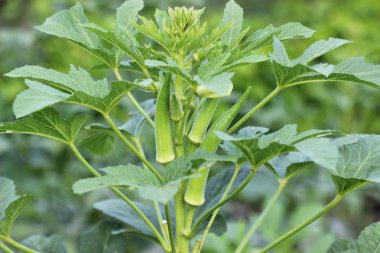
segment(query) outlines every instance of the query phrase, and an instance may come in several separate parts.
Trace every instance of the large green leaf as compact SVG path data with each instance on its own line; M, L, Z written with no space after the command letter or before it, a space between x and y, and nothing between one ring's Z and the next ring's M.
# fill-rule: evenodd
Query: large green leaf
M292 177L298 173L302 170L309 167L312 164L309 158L305 155L299 152L292 152L275 158L270 161L270 162L266 164L267 168L272 172L273 172L278 179L278 180L287 179L287 180Z
M108 253L123 252L127 247L127 241L123 234L115 234L114 231L120 229L120 226L114 222L108 222L102 222L95 225L90 228L82 233L80 237L79 246L79 252L84 253Z
M380 135L366 135L364 136L360 136L355 142L346 144L339 147L339 158L337 163L335 166L331 165L327 167L331 173L340 177L348 179L352 178L355 179L361 179L370 181L380 183Z
M195 81L201 86L198 86L197 91L198 95L210 98L222 97L223 96L228 96L231 94L233 87L232 81L231 80L233 76L233 73L227 73L224 73L213 76L210 77L205 80L203 80L197 76L194 77Z
M58 112L52 108L47 108L37 112L36 112L26 117L19 119L14 122L2 123L0 125L0 133L11 133L28 134L41 136L57 140L66 143L72 143L87 120L87 116L81 115L74 116L66 120L61 118Z
M139 195L143 198L150 200L158 201L165 204L170 201L179 190L179 183L183 178L161 184L152 172L150 172L146 167L142 168L132 165L122 165L114 167L109 167L102 169L106 174L105 176L84 179L77 181L73 186L74 193L81 194L103 188L116 187L127 187L135 189Z
M360 234L356 241L352 240L338 240L328 249L327 253L380 253L380 223L374 223L364 229Z
M230 45L238 39L242 28L243 22L243 10L234 0L230 0L226 5L222 22L222 25L228 25L229 27L227 31L223 34L222 39L222 40L225 44Z
M271 57L273 68L276 78L277 85L283 87L287 87L299 84L313 82L336 81L349 81L368 85L376 88L380 88L380 65L374 65L366 63L362 58L356 58L350 59L336 65L332 65L324 63L313 65L308 64L310 61L336 48L348 43L349 41L331 38L327 41L319 41L310 46L301 56L291 61L284 46L278 38L274 38L273 48L274 50Z
M23 117L40 110L46 107L57 103L67 99L70 95L45 85L36 81L26 80L26 84L28 87L28 89L18 94L13 105L13 111L17 118Z
M34 196L28 195L17 196L16 193L15 187L12 181L6 178L0 177L0 235L5 236L9 236L12 227L15 221L20 214L23 209L34 200Z
M53 83L55 88L61 89L68 92L81 92L91 96L99 98L103 98L108 95L110 91L108 85L107 80L105 79L95 81L88 72L81 68L75 68L72 64L68 75L51 69L47 69L39 66L31 66L27 65L13 70L5 75L11 77L15 77L30 78L48 82Z
M61 236L57 235L53 235L49 237L47 237L40 235L34 235L27 238L27 239L23 241L23 245L40 252L49 253L65 253L67 252L65 247L63 238Z
M127 204L123 200L119 199L110 199L95 203L94 207L98 210L102 212L106 215L111 217L129 226L129 230L138 232L149 237L153 236L152 232L141 217ZM157 216L152 205L149 205L145 203L135 203L137 207L141 210L158 229L159 227Z
M252 35L250 35L244 43L244 53L252 50L256 50L261 48L272 44L273 40L273 36L276 36L282 41L293 39L309 38L314 34L314 30L304 26L302 24L294 22L290 22L283 25L279 27L275 27L272 25L267 26L266 28L255 31Z
M274 158L283 154L298 151L304 154L310 159L318 164L325 165L324 161L331 159L336 162L337 158L337 151L335 146L331 145L329 150L322 153L320 152L319 145L329 141L324 138L315 138L318 137L339 133L331 130L311 130L300 133L297 132L297 125L287 125L275 132L267 134L268 129L260 127L247 127L242 129L235 135L228 135L219 131L217 134L222 140L232 142L244 154L253 167L257 168ZM303 144L307 141L307 145Z
M80 146L96 154L103 156L109 154L112 150L117 139L115 134L112 129L94 125L89 128L82 131L80 136L84 135L80 142Z
M46 20L42 25L36 27L36 29L42 32L52 35L67 39L76 43L92 53L108 65L113 67L118 66L120 59L120 55L118 55L118 52L105 48L100 42L97 36L93 33L84 28L83 25L89 22L87 18L84 13L83 9L80 3L78 3L67 10L60 11L48 18Z

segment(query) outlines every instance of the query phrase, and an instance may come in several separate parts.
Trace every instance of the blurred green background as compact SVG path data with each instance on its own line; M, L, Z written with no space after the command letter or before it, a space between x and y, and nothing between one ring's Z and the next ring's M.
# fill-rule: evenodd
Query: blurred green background
M72 194L71 185L78 179L88 174L65 147L55 142L35 137L13 136L0 136L0 175L14 179L20 193L28 192L37 195L37 199L17 223L13 232L16 239L22 239L33 233L48 234L58 233L64 236L70 252L77 252L78 239L81 233L102 216L91 208L94 202L107 196L107 192L78 196ZM258 29L270 24L279 25L292 21L297 21L316 30L312 40L286 42L291 55L296 56L315 40L336 37L356 42L329 54L323 59L332 63L357 56L364 56L368 62L380 63L380 2L372 0L271 0L236 0L245 9L245 25ZM3 77L4 73L23 65L39 65L67 72L71 63L88 69L99 63L96 59L70 42L46 35L34 30L33 26L41 24L47 17L60 10L69 8L76 1L66 0L0 0L0 121L13 121L12 102L18 92L25 88L22 81ZM337 129L347 133L380 133L380 93L374 89L350 84L329 83L303 86L285 91L253 118L251 124L275 128L291 123L299 124L300 130L314 128ZM285 253L300 252L315 253L324 252L336 238L356 237L359 231L372 222L380 220L380 202L379 187L369 186L351 195L323 219L296 236L274 252ZM296 178L273 209L266 223L252 243L259 245L271 240L318 210L332 197L333 187L326 172L315 169ZM275 189L275 182L269 174L262 171L236 201L222 209L228 218L229 231L221 239L211 235L205 247L205 252L232 252L236 241L244 235L247 225L260 211L265 200ZM255 88L246 110L266 95L274 86L274 79L268 62L239 69L234 78L235 92L243 91L248 84ZM188 1L146 0L145 14L151 15L155 8L165 9L168 5L208 6L204 18L211 24L218 24L223 12L225 1L198 0ZM88 18L104 27L113 27L115 9L124 1L118 0L82 0ZM110 159L119 163L127 161L122 148L115 148L113 153L107 157L87 156L96 167L104 166ZM148 252L161 252L142 241L138 241L128 238L128 252L140 252L142 245ZM94 76L104 76L110 74L103 71L96 71ZM225 108L232 101L225 100Z

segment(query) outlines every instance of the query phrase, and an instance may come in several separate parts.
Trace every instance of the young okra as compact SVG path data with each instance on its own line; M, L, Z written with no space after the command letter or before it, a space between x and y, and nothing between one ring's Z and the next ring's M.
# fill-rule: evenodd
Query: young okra
M215 152L221 141L215 134L216 131L220 131L225 132L236 116L243 104L250 94L251 88L249 87L242 96L237 103L228 110L221 115L212 125L208 131L200 146L200 148L206 149L210 152ZM185 200L189 205L194 206L199 206L203 204L205 200L205 189L208 177L210 166L206 166L196 170L192 172L193 178L189 179L185 196Z
M155 125L155 132L156 154L156 159L158 163L165 164L170 162L175 159L175 155L173 145L173 141L171 128L170 113L170 85L172 80L170 74L167 74L163 84L162 85L158 95L156 104Z

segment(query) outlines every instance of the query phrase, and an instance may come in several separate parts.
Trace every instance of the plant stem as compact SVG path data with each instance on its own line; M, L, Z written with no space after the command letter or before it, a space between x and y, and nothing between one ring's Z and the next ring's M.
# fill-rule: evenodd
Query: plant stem
M283 189L285 188L286 182L285 180L281 181L277 189L267 204L265 208L257 219L248 231L246 235L240 243L238 247L235 252L236 253L241 253L244 249L258 228L262 223L270 211L280 195Z
M220 209L220 207L217 208L217 209L213 211L213 213L200 241L200 245L198 247L198 251L194 252L195 253L200 253L201 250L209 232L213 223L215 220ZM235 181L238 174L240 170L240 165L236 165L234 172L223 194L219 202L223 201L227 196Z
M183 145L185 133L186 122L190 112L191 104L192 101L195 93L194 89L192 89L190 94L187 99L186 105L185 106L184 115L181 121L180 120L180 125L178 133L176 145L177 147L177 151L179 151L179 156L183 155L184 153L184 149Z
M142 115L148 122L151 126L155 127L155 123L154 122L144 109L141 106L138 102L130 92L128 92L127 95L129 99L130 99L133 104L138 110ZM117 80L121 81L123 80L118 69L116 68L117 69L113 69L113 71L117 79Z
M23 252L28 253L41 253L37 251L36 251L25 246L21 244L16 241L15 241L9 237L5 236L0 236L0 240L4 241L5 242L15 248ZM12 252L14 251L9 251Z
M227 131L227 134L230 134L236 130L244 123L255 113L262 107L270 101L276 94L280 92L282 88L279 86L277 86L277 87L254 107L243 117L236 123Z
M163 236L166 243L169 244L169 238L167 234L166 230L164 226L164 223L161 212L159 205L157 201L153 201L154 207L157 217L161 230L161 232Z
M175 253L177 252L175 245L175 240L173 230L173 224L170 211L170 203L167 203L165 206L165 213L168 227L170 243L171 244L172 252Z
M343 196L344 195L337 194L333 200L328 204L319 212L315 215L296 227L292 229L277 239L259 252L260 253L265 253L269 251L277 246L298 232L312 223L325 214L342 200Z
M4 251L4 253L14 253L14 251L5 245L6 244L0 243L0 249Z
M181 189L176 195L174 199L175 210L176 228L176 236L177 248L178 252L183 253L188 253L189 247L189 240L183 233L185 226L185 221L186 213L185 204L183 198L183 188L181 188Z
M94 169L87 161L82 155L74 144L69 144L69 146L75 155L82 164L96 177L100 177L102 175Z
M114 187L110 187L110 189L129 205L144 221L156 236L158 240L165 250L165 251L170 252L170 250L166 244L166 243L161 235L156 228L149 219L128 197L124 195L121 191ZM79 160L93 175L97 177L101 176L101 174L96 171L86 160L78 150L74 144L69 145L73 152Z
M164 181L163 177L162 176L152 165L144 156L144 155L139 152L133 145L132 143L128 141L128 140L115 124L109 116L108 114L103 114L103 116L113 130L119 137L135 155L139 158L156 177L162 182Z

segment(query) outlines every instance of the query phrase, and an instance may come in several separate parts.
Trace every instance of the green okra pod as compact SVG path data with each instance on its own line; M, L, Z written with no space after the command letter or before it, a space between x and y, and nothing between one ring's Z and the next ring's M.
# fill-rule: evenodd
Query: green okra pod
M215 131L221 131L225 132L239 111L246 99L248 98L251 88L248 88L238 102L228 110L221 115L217 121L215 121L208 131L200 147L209 151L210 152L215 152L220 144L220 139L216 136ZM188 183L187 189L185 195L185 201L189 204L193 206L199 206L203 204L205 200L205 190L209 172L211 166L206 166L199 169L191 173L196 177L190 179Z
M184 114L182 106L180 101L174 92L173 94L172 92L170 99L170 118L171 120L176 122L180 121L183 117Z
M156 159L158 163L164 164L168 163L175 159L175 154L174 154L172 134L171 129L171 125L169 113L170 107L170 89L171 75L168 73L158 95L156 104L155 125L156 125L155 130L156 154Z
M204 137L213 115L218 105L220 100L219 98L214 98L216 99L207 99L202 106L201 110L198 112L195 120L192 126L192 128L188 136L189 140L193 143L196 144L200 144L202 141Z

